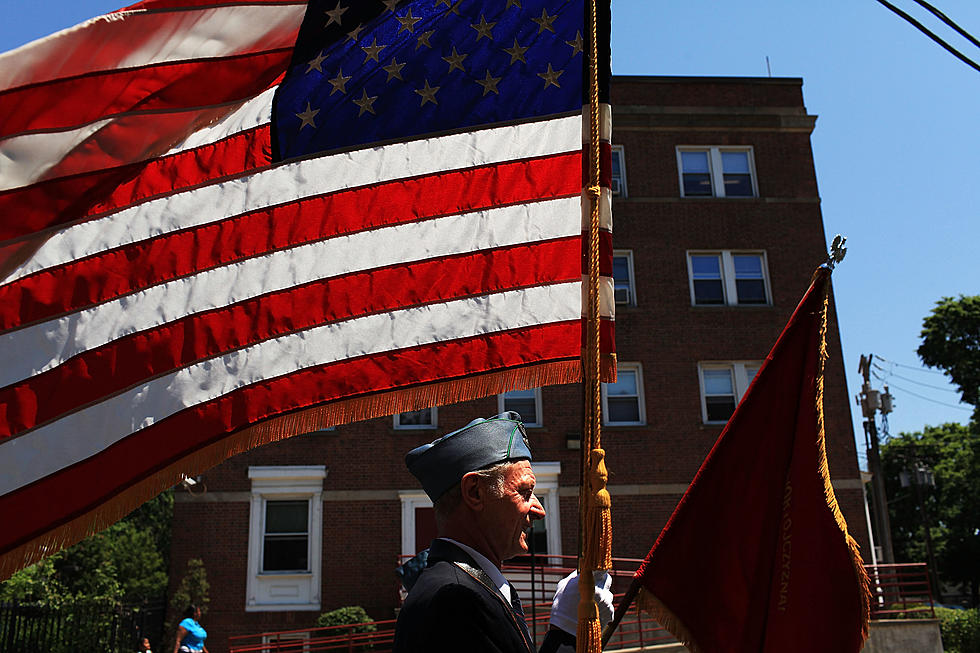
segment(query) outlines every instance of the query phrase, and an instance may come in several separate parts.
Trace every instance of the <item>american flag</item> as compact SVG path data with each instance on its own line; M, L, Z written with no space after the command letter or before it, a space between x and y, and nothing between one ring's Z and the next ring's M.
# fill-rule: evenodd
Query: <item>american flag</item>
M582 317L583 112L588 26L584 0L368 0L286 1L148 0L0 55L0 516L0 578L118 518L165 487L250 447L316 428L520 388L574 381L581 377ZM612 301L609 196L602 191L603 349L612 368ZM608 109L603 133L604 175L608 175Z

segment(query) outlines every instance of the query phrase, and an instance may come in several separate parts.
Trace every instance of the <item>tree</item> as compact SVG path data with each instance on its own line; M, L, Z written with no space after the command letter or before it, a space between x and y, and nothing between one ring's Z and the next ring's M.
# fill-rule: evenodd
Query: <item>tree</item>
M101 532L88 537L71 547L56 553L35 565L19 571L0 585L0 600L35 602L54 607L73 600L105 601L116 604L154 602L164 598L168 580L166 571L169 552L173 491L167 491L152 499L123 519Z
M957 299L944 296L924 320L921 334L922 342L917 351L918 355L925 365L942 369L958 387L963 402L974 405L973 421L980 422L980 296L961 296Z
M70 548L56 553L37 564L18 572L0 586L0 599L7 601L18 601L35 602L52 608L81 599L97 601L119 602L122 598L122 590L110 549L103 534L99 533L87 538Z
M207 580L206 568L202 560L198 558L192 558L187 561L185 573L171 597L168 612L168 619L165 625L165 629L168 638L173 639L176 635L177 627L181 620L183 612L192 604L199 608L203 617L207 613L210 600L209 595L210 584Z
M105 538L110 557L117 572L122 598L126 603L141 603L161 599L166 593L168 578L164 561L164 555L157 548L151 531L140 529L131 522L121 521L107 529Z
M894 546L897 559L909 562L926 560L923 519L928 523L935 551L939 576L948 583L965 584L969 589L973 606L980 605L980 495L977 491L977 480L980 476L980 433L977 429L953 423L948 423L938 427L925 427L921 433L902 433L886 442L881 448L882 462L887 488ZM916 469L921 464L933 472L935 486L920 486L923 515L916 499L915 487L901 487L900 472Z
M209 594L210 584L207 580L206 569L202 560L198 558L192 558L187 561L186 572L171 598L171 610L176 614L182 613L189 605L194 605L200 608L202 615L206 615L210 601Z

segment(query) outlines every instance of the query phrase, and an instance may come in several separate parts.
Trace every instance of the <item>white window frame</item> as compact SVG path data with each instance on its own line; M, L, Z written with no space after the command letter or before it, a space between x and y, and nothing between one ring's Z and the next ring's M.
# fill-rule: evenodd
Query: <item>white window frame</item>
M405 412L418 412L424 410L429 410L431 415L431 424L423 424L419 425L413 424L400 424L400 417L401 413L395 413L393 416L393 428L396 430L429 430L438 429L438 411L437 407L430 407L427 409L424 408L417 411L402 411Z
M612 196L623 198L628 197L626 169L625 162L625 153L624 146L620 145L611 145L611 155L612 159L618 159L620 173L618 177L613 176L611 167L610 171L610 188Z
M614 422L610 420L610 414L608 408L607 383L601 383L601 396L602 402L603 424L607 426L625 426L646 425L645 397L642 368L641 363L629 362L619 362L617 365L617 374L627 371L631 371L635 373L637 381L637 385L638 421L620 422Z
M688 250L686 255L691 302L692 306L704 307L721 306L749 307L772 306L771 286L766 250ZM721 270L723 294L723 304L698 304L695 292L693 264L691 259L695 256L717 256L721 258ZM733 256L760 256L766 302L762 304L739 304Z
M248 475L251 485L245 612L306 611L319 611L321 598L322 522L323 483L327 473L325 466L249 466ZM308 521L308 570L296 572L265 572L261 571L265 529L266 502L277 500L306 500L309 506Z
M709 420L707 412L707 401L704 377L704 370L726 370L731 372L734 386L736 408L747 391L754 377L749 377L745 368L755 368L756 374L761 366L763 361L706 361L698 363L698 370L702 419L703 424L725 424L729 420Z
M531 462L532 470L535 475L536 481L534 492L546 512L545 521L548 548L549 564L560 565L560 557L550 558L550 556L562 556L559 494L559 478L561 471L561 462ZM404 561L419 553L415 549L415 512L417 508L432 508L432 502L422 490L404 490L399 492L401 507L401 553Z
M676 147L676 159L680 192L681 197L687 197L704 199L710 196L698 195L686 196L684 188L682 152L708 152L709 173L712 187L712 197L725 199L724 176L721 154L725 152L746 152L747 156L752 189L752 196L734 196L730 199L747 199L759 197L756 169L754 161L754 151L752 146L724 146L685 145Z
M310 648L309 640L310 638L310 633L306 631L300 632L292 632L274 635L263 635L262 639L263 647L259 653L277 653L282 645L292 642L303 642L301 651L308 652Z
M541 387L537 387L532 390L535 407L535 411L537 419L535 422L531 422L523 421L525 427L532 428L538 428L544 426L543 411ZM508 393L501 393L497 395L498 414L508 410L505 406L505 395ZM522 419L525 417L522 414Z
M620 301L615 292L616 280L613 278L614 296L616 305L632 306L636 306L637 302L633 250L613 250L613 257L623 257L627 259L628 281L628 296L627 301Z

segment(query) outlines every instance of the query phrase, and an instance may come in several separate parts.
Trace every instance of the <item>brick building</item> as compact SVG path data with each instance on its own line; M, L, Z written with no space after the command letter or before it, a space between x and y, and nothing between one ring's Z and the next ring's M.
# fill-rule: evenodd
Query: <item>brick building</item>
M645 555L806 288L813 269L827 257L810 141L816 118L804 109L801 79L737 78L618 77L613 79L615 264L619 382L604 391L604 437L613 507L614 556L633 558ZM528 421L541 500L550 515L535 539L539 552L575 554L581 390L576 386L554 386L348 425L303 435L235 457L204 474L194 494L179 491L175 508L171 580L177 583L189 557L203 559L211 586L211 609L205 620L212 652L225 650L227 635L307 627L321 612L345 605L361 605L376 619L392 618L398 601L396 559L425 547L434 526L426 497L402 464L406 451L476 417L514 408ZM836 320L831 303L825 407L830 469L840 506L863 550L869 549L864 507Z

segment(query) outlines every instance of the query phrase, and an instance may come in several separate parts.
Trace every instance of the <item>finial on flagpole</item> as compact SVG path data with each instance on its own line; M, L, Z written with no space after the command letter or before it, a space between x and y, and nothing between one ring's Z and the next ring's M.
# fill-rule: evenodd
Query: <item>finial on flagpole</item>
M832 242L828 259L825 265L832 271L836 265L842 261L846 255L847 249L844 245L846 242L846 237L839 234L837 234Z

